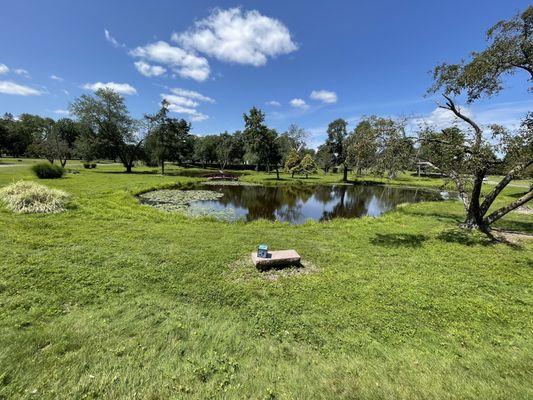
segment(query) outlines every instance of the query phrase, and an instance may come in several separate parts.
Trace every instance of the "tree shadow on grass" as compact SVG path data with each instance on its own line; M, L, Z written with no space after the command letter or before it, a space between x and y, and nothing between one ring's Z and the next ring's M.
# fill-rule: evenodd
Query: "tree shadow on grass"
M375 237L370 240L371 244L379 246L388 247L409 247L414 248L419 247L428 239L427 236L420 234L408 234L404 233L382 234L377 233Z
M518 242L509 238L513 235L509 232L506 232L498 230L493 230L491 236L487 236L487 235L477 231L470 231L466 229L456 228L452 229L446 230L437 235L437 239L449 243L455 243L470 247L473 246L490 246L498 244L505 244L508 246L517 250L522 250L523 246ZM503 233L511 234L511 235L506 235Z

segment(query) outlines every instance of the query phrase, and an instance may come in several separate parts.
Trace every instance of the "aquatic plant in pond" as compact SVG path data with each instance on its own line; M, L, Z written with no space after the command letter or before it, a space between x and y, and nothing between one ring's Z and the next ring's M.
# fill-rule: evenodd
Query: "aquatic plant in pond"
M138 196L141 200L142 203L147 204L153 207L166 211L174 211L183 212L189 214L189 205L193 202L202 200L206 201L215 200L222 196L223 194L214 191L206 190L190 190L168 189L158 190L145 193Z

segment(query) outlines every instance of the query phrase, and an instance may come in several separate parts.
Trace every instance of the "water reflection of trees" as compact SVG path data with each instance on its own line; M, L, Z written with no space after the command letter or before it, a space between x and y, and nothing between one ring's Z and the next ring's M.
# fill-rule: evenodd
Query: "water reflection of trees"
M395 188L387 186L348 186L344 185L332 186L320 185L316 186L304 185L300 186L284 186L270 187L248 186L222 186L217 189L225 195L217 201L226 207L231 206L247 210L246 218L248 221L261 218L271 220L278 219L291 222L298 222L310 216L303 215L302 206L310 200L329 208L323 211L320 220L327 220L340 217L349 218L358 217L370 214L376 215L394 208L398 204L423 200L435 200L439 199L439 194L428 191L411 189Z

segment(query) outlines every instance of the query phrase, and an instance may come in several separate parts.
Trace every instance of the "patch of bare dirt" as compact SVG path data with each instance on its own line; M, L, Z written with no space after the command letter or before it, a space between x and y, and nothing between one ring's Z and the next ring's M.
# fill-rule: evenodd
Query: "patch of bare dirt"
M504 242L508 242L513 244L517 244L524 241L533 240L533 235L531 234L520 232L516 232L500 230L492 230L491 233L496 239Z
M521 206L516 209L515 212L522 214L530 215L533 214L533 208L531 208L528 206Z

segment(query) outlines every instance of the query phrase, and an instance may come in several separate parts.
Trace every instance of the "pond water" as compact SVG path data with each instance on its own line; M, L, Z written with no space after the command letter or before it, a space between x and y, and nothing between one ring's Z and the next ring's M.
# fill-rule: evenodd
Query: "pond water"
M189 203L189 215L211 215L221 219L232 221L242 219L248 221L259 219L264 219L288 222L292 224L301 224L310 219L318 221L330 220L334 218L355 218L365 216L378 216L403 203L413 203L423 201L435 201L447 199L449 193L425 189L405 188L377 185L367 186L331 185L309 185L266 187L261 186L206 185L199 188L217 192L219 197L215 199L193 201Z

